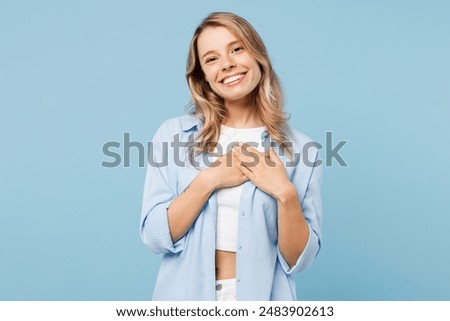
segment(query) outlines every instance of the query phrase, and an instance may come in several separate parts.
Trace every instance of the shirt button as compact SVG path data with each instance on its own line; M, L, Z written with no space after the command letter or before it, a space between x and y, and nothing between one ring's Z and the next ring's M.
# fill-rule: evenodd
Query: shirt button
M242 212L242 216L245 216L245 212Z
M238 284L240 281L240 279L237 279Z
M216 290L219 291L222 289L222 284L217 284L216 286Z
M238 250L242 249L242 246L237 247L240 249Z

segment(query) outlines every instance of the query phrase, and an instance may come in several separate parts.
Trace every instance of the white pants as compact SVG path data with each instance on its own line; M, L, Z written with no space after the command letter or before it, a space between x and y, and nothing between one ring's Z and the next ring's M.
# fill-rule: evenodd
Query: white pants
M236 301L236 279L234 278L230 279L216 280L216 301Z

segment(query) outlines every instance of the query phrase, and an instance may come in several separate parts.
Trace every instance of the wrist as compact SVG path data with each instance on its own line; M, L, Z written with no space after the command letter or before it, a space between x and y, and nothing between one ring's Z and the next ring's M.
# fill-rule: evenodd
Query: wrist
M288 182L283 186L279 188L278 189L275 195L275 199L276 198L278 203L282 205L286 205L287 204L293 200L297 199L297 191L294 185L290 182Z
M217 185L215 181L210 174L211 168L208 168L201 171L200 172L197 176L196 179L198 179L201 185L205 187L210 193L214 192L214 191L217 187Z

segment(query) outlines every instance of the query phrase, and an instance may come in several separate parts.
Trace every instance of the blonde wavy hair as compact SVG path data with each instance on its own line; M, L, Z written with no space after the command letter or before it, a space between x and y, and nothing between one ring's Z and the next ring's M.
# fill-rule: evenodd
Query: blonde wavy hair
M260 118L270 135L272 140L276 141L287 154L291 155L291 149L287 143L289 129L287 123L288 117L283 110L283 96L279 79L272 67L265 45L255 29L243 18L232 13L222 12L215 12L207 16L196 29L190 45L186 68L186 77L191 95L191 101L188 107L188 111L196 116L203 122L204 126L197 136L194 151L189 153L191 157L202 152L213 152L220 134L220 127L223 121L228 116L223 99L214 92L205 78L200 62L197 45L200 34L208 27L225 27L240 40L245 48L260 66L261 78L259 83L252 93L255 106L257 106Z

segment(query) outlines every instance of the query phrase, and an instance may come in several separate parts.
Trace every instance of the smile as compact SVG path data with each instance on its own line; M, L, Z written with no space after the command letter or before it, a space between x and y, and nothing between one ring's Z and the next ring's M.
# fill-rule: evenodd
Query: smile
M231 86L240 83L245 76L245 73L239 73L241 74L236 74L229 76L225 78L221 81L224 85Z

